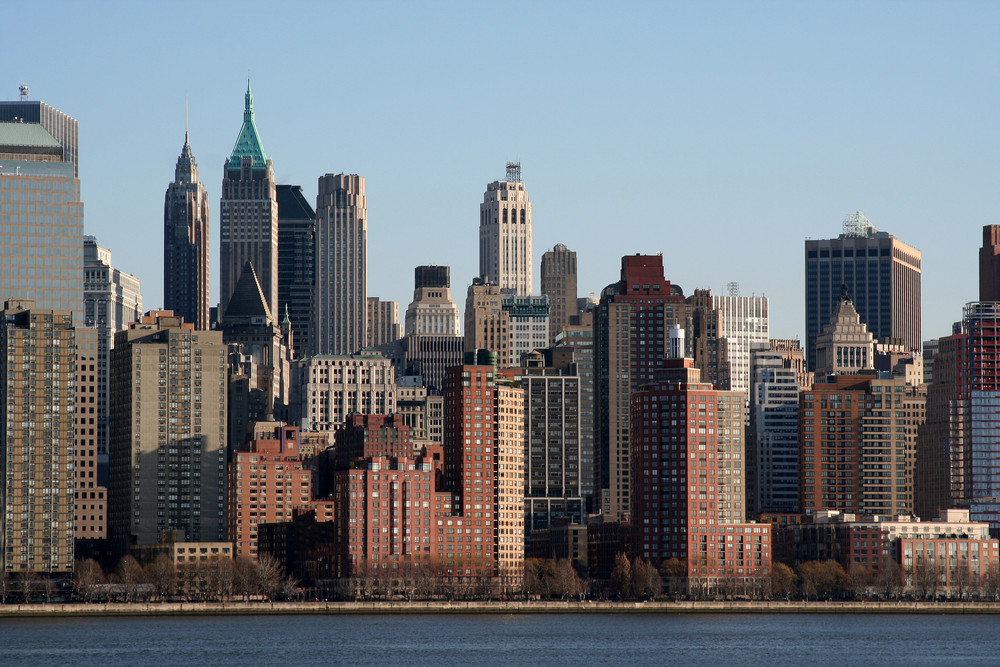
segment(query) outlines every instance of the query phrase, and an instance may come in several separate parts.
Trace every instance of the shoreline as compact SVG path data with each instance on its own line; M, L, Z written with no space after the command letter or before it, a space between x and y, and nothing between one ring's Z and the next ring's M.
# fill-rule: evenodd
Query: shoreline
M904 602L702 601L672 602L544 601L433 601L407 602L403 601L373 602L234 602L53 603L0 605L0 618L93 617L140 616L341 615L383 615L530 614L957 614L1000 614L1000 602Z

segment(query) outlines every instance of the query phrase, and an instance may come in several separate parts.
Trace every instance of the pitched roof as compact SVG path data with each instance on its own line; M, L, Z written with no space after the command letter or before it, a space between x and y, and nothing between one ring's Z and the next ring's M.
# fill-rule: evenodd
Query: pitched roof
M257 130L255 126L252 95L249 79L245 100L244 121L239 135L228 162L228 169L240 170L243 157L249 157L252 161L252 169L265 169L267 165L267 157L265 153Z
M35 123L7 122L0 122L0 148L2 152L63 155L61 144L39 124Z
M262 317L268 322L272 322L271 314L254 269L252 263L248 261L245 265L228 304L223 317L224 322L240 318L255 318Z

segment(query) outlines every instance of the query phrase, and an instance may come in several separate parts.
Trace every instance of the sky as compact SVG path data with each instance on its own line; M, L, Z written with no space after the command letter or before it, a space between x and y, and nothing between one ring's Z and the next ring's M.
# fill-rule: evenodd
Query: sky
M836 238L847 214L862 210L872 223L922 251L923 338L948 335L964 304L978 297L977 258L984 224L1000 224L997 184L1000 180L1000 3L990 2L355 2L52 2L5 6L0 99L16 99L19 85L80 122L80 173L86 232L112 251L114 266L141 278L145 310L162 306L163 196L183 144L187 100L191 145L212 203L212 301L218 300L219 197L224 165L240 131L248 72L252 79L257 127L279 183L299 184L313 203L319 175L351 172L365 176L368 211L368 295L399 301L401 317L412 296L415 265L450 265L453 297L463 307L467 286L478 273L478 209L487 183L503 178L506 160L518 160L533 207L536 292L541 253L560 242L578 253L580 297L618 280L622 255L663 253L666 277L689 294L699 287L726 294L727 283L738 282L741 295L770 297L771 337L804 338L804 238Z

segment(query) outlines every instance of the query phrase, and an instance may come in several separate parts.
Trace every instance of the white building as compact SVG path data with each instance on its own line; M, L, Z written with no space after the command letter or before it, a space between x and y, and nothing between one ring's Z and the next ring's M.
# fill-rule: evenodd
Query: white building
M395 374L391 360L374 350L364 349L359 354L343 355L318 355L301 361L299 368L298 398L301 406L301 425L304 430L321 431L333 431L340 427L347 416L353 413L372 414L392 414L397 412Z
M533 243L531 203L521 177L520 163L507 162L506 180L493 182L488 185L480 209L480 267L479 274L502 289L509 289L518 295L530 295L534 293L533 272Z
M722 296L713 295L713 306L721 312L722 329L717 335L726 339L730 374L730 390L748 392L751 384L750 357L754 344L767 344L769 337L768 299L764 297Z

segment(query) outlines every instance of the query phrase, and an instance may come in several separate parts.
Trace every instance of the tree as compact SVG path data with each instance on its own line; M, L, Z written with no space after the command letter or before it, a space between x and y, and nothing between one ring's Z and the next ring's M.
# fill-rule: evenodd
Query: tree
M919 596L925 599L929 597L936 597L940 576L940 572L932 556L926 557L921 556L916 558L914 562L913 575L913 584L916 591Z
M848 573L852 589L856 598L864 600L868 592L873 580L873 573L866 567L858 563L854 563L850 568Z
M243 597L245 601L249 601L251 596L256 594L256 563L245 557L241 556L234 559L234 590L235 594Z
M903 587L904 582L903 571L899 564L890 558L885 557L880 562L878 571L874 574L874 583L877 587L881 595L888 599L892 599L898 597Z
M667 585L667 590L670 595L675 598L682 594L686 593L687 565L685 561L677 558L670 558L662 562L660 568L660 572Z
M258 559L256 571L256 580L258 593L272 600L281 588L281 583L284 576L283 568L280 562L273 556L269 554L263 554Z
M131 602L136 599L139 589L140 584L143 583L143 570L136 559L130 555L126 555L119 562L116 568L115 573L118 582L122 587L125 597L126 602Z
M144 568L145 579L153 586L155 594L162 599L176 594L177 590L178 580L176 568L172 559L167 554L159 554L155 560Z
M776 562L772 562L771 571L771 595L776 598L783 598L787 601L795 591L795 586L797 577L792 569L784 563Z
M74 566L73 581L73 590L77 597L83 599L87 602L92 602L98 586L105 583L106 579L103 571L99 564L93 559L87 559L83 561L77 561Z
M549 587L551 595L564 600L568 598L578 597L582 597L583 590L580 578L569 559L563 559L556 562L550 586Z
M611 573L610 590L612 597L621 600L633 598L633 591L631 565L626 554L620 552L616 555L615 564Z
M827 598L841 594L847 588L849 580L847 574L839 563L829 560L824 562L814 561L809 561L802 563L798 566L797 571L800 581L802 595L806 598Z
M662 591L662 579L658 570L646 561L642 560L637 557L633 560L631 568L632 578L632 594L643 599L651 599L659 595Z
M40 576L34 570L16 573L16 587L20 592L25 603L30 602L32 596L38 587L40 580Z

